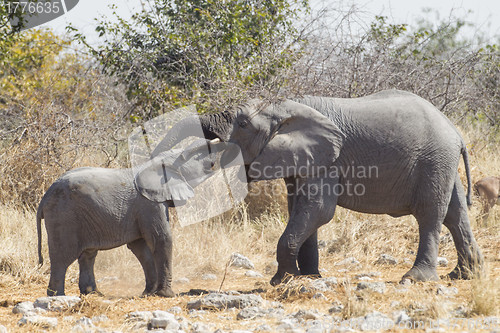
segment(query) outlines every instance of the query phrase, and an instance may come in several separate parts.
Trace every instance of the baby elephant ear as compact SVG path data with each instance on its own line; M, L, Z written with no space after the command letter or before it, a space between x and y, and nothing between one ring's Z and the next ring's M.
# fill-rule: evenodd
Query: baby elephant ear
M257 157L250 165L248 174L251 179L258 180L285 178L292 176L299 177L317 176L326 171L339 156L345 136L337 126L329 119L314 109L302 104L288 100L276 107L276 113L282 119L270 135L270 139Z
M137 191L146 198L155 202L163 202L172 200L179 201L184 201L194 196L194 192L192 187L187 182L180 172L180 171L172 167L169 161L165 161L163 155L160 155L144 164L137 173L134 178L134 184Z

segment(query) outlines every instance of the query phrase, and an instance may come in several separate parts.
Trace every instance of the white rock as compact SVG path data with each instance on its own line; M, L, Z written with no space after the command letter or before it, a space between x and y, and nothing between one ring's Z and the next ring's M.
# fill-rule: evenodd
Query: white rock
M78 325L84 327L95 327L95 326L90 318L86 317L82 317L82 318L78 320L75 322L75 326Z
M438 265L444 267L448 266L449 261L448 260L447 258L443 257L437 257L437 261Z
M206 273L208 274L203 274L201 278L203 279L201 280L216 280L217 278L218 277L214 274Z
M218 293L212 293L208 295L196 300L190 301L187 304L187 308L190 309L201 310L199 309L220 310L224 309L235 308L242 309L248 307L261 305L264 301L262 297L258 295L251 294L239 295L230 295Z
M260 273L252 270L248 270L245 272L245 276L253 278L260 278L264 276Z
M452 296L457 295L458 293L458 289L455 287L447 287L442 285L438 285L437 290L437 295Z
M357 285L357 290L368 290L379 293L385 293L386 289L386 284L383 282L359 282Z
M233 253L230 258L230 266L248 269L254 269L254 265L250 260L250 259L239 253Z
M157 329L157 328L169 330L178 330L180 326L180 325L173 314L168 312L159 310L156 310L152 312L153 317L150 321L148 327L148 328Z
M270 326L266 324L264 324L257 326L254 330L254 332L267 332L272 330Z
M322 278L318 280L324 281L327 286L331 288L334 287L336 287L338 285L338 281L337 278L333 277L325 277L327 278Z
M394 327L395 324L393 320L381 313L377 312L372 313L368 314L364 317L364 322L361 326L361 330L365 331L382 330L380 331L388 330Z
M183 278L180 278L174 281L174 283L181 284L186 284L190 282L191 281L187 278L185 277L181 277Z
M328 278L323 278L311 280L305 287L303 291L304 292L308 292L312 291L323 292L328 291L337 286L337 279L334 277L326 277Z
M393 328L395 324L394 321L383 314L378 312L374 312L366 315L367 316L361 317L351 318L340 323L340 328L348 328L356 330L367 331L384 331Z
M17 313L24 314L31 312L34 312L34 307L33 302L25 301L26 302L21 302L15 305L12 311L15 314L19 314Z
M58 318L40 316L38 315L31 315L27 314L29 315L25 315L18 321L18 325L21 326L28 324L39 326L43 328L54 328L56 327L58 322L57 319Z
M126 319L130 322L143 322L148 321L153 318L153 315L151 311L133 311L135 312L131 312L126 315Z
M279 323L277 330L286 331L296 328L298 325L298 320L294 318L283 318Z
M395 324L398 324L410 321L411 319L405 311L397 311L393 317L394 319L395 317Z
M380 265L396 265L398 264L398 260L395 258L387 254L381 254L377 260L376 259L375 264Z
M274 318L283 316L284 310L280 308L263 308L255 306L251 306L253 307L248 307L241 310L237 315L237 320L251 320L264 317L269 318Z
M305 320L315 320L320 318L322 316L316 311L310 310L306 310L300 309L302 310L297 311L294 315L295 318Z
M62 311L70 309L74 306L81 301L81 298L76 296L52 296L39 298L33 304L35 308L41 308L48 311Z
M91 319L94 324L96 323L108 321L110 319L105 315L100 315L92 317L92 319Z
M361 263L354 257L348 257L334 264L337 266L353 265L357 265Z
M196 322L191 325L191 333L212 333L213 331L214 330L210 327L214 325L208 325L204 323L200 322Z
M317 333L332 332L333 325L331 324L335 322L335 320L333 317L327 317L320 320L314 320L306 322L305 326L306 330L306 333Z
M165 318L169 319L171 318L175 319L175 317L172 313L165 311L159 310L155 310L153 311L152 312L153 318Z
M182 308L178 306L174 306L174 307L169 308L167 311L173 314L178 314L182 313Z
M92 327L80 325L74 325L71 330L72 333L93 333L96 331L95 328L96 327Z
M0 333L8 333L7 328L5 326L1 325L0 326Z

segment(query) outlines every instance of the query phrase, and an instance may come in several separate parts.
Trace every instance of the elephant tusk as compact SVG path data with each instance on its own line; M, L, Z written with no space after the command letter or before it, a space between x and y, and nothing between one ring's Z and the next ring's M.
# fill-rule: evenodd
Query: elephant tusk
M220 142L222 141L218 138L216 138L214 139L209 141L211 145L212 144L215 144Z

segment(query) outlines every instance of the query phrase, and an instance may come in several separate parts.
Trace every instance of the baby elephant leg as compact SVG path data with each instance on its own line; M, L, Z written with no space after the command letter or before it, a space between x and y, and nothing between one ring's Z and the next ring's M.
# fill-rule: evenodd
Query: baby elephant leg
M80 273L79 276L79 288L81 294L86 294L98 292L97 289L95 280L94 269L95 259L98 251L94 249L88 249L83 252L78 259Z
M157 287L157 273L155 265L153 256L151 252L144 239L141 238L127 244L127 246L133 253L139 261L142 267L144 272L146 285L143 295L148 295L153 294Z

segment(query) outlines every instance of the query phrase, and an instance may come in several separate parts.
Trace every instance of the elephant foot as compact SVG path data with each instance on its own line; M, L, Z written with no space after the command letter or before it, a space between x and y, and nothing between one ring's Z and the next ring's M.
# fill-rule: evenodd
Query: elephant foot
M466 267L461 267L457 265L446 277L452 280L459 280L457 279L466 280L470 280L479 276L481 272L481 270L480 269L476 269L474 270L470 268Z
M475 246L468 251L467 255L462 257L458 262L456 267L446 276L452 280L460 279L465 280L469 280L480 276L483 271L484 265L484 258L481 253L476 244Z
M103 294L94 286L89 286L85 287L79 288L80 290L80 294L85 295L91 294L95 294L99 296L103 296Z
M141 296L145 297L146 296L150 296L155 294L155 290L158 288L155 286L149 286L147 284L144 290L141 295Z
M154 292L154 296L155 295L163 297L175 297L175 293L174 292L170 287L166 287L166 288L161 289Z
M312 279L321 279L322 277L320 273L309 273L307 274L301 273L301 276L306 277Z
M64 291L60 292L57 291L49 288L47 288L47 296L65 296L65 295Z
M155 292L150 290L144 290L141 295L141 297L145 297L155 295Z
M413 282L422 281L422 282L427 281L438 281L439 279L435 268L427 267L421 267L413 266L402 278L400 282L404 284L405 280L409 280Z
M285 274L276 273L271 280L270 283L272 286L276 286L282 283L285 284L289 282L291 280L296 276L297 276L301 275L297 273L298 274L283 273Z
M276 286L280 284L282 280L282 276L280 276L277 272L270 281L270 283L272 286Z
M100 297L104 296L104 294L98 290L93 290L91 291L81 292L81 295L93 295L102 296Z

